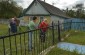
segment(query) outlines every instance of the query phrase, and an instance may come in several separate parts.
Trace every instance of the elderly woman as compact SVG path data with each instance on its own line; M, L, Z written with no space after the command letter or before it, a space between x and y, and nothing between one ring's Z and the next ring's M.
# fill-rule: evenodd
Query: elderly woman
M40 32L41 30L40 35L41 42L45 42L46 32L48 28L48 26L47 19L45 19L39 24L39 28L41 29Z
M12 33L16 33L17 31L17 27L16 23L15 18L12 18L10 21L10 28Z

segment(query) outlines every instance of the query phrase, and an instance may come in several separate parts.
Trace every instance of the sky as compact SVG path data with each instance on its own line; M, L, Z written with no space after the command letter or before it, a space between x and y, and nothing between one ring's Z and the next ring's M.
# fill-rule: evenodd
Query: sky
M60 8L60 9L73 8L71 7L78 3L84 3L85 6L85 0L44 0L46 1L44 2L51 4L52 6L54 2L54 6ZM15 0L18 4L19 5L23 7L23 8L27 8L32 2L34 0ZM41 0L43 1L45 1L43 0Z

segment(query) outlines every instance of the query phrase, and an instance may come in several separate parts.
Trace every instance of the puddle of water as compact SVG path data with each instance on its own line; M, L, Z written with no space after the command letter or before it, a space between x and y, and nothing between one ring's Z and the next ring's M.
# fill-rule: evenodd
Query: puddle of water
M81 54L85 54L85 46L83 45L73 44L71 43L61 42L57 44L57 48L58 47L65 50L71 51L71 52L75 50L76 51Z

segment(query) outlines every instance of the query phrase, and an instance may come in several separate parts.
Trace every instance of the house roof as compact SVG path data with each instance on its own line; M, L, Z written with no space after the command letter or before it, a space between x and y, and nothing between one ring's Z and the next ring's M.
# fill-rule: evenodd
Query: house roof
M71 17L66 16L66 14L58 8L53 6L54 5L51 5L43 1L39 0L37 0L48 12L52 15L56 15L62 17L69 18ZM36 0L34 0L31 4L31 5L26 9L25 14L26 12L32 5Z

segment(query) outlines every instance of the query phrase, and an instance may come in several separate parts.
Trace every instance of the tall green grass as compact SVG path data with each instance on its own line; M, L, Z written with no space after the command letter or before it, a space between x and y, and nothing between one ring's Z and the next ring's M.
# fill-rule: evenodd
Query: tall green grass
M85 45L85 32L83 31L76 31L73 30L69 31L69 33L70 34L67 38L66 37L64 41L67 42L78 44L83 45Z

